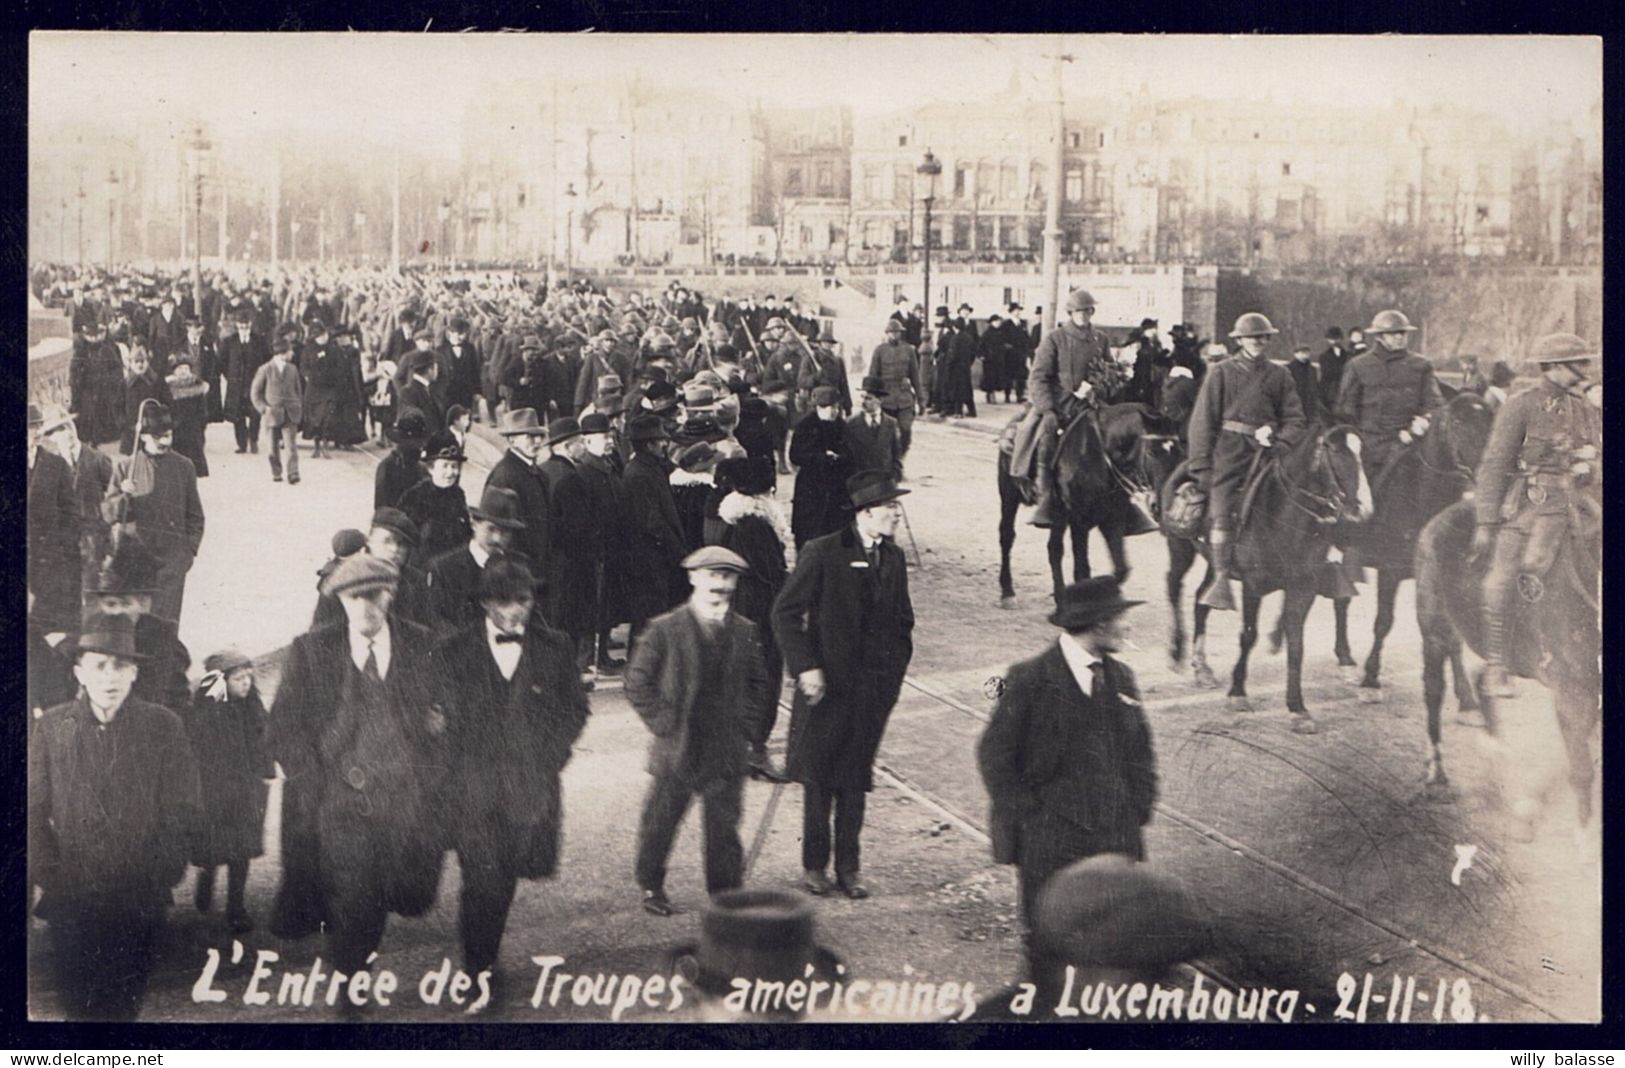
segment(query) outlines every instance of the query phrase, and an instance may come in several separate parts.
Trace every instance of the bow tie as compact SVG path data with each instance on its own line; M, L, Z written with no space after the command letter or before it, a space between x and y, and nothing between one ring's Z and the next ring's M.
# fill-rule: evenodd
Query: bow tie
M494 639L495 643L499 645L512 643L516 644L522 642L524 636L522 632L519 633L500 633L496 635Z

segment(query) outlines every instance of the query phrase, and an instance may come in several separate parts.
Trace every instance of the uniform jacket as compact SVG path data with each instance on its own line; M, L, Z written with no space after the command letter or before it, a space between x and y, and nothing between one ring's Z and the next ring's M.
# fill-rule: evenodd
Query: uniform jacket
M805 544L773 610L773 630L792 678L816 667L824 672L827 690L821 702L811 706L798 688L793 704L786 771L793 780L834 789L871 789L873 762L911 660L914 616L908 588L906 559L901 549L883 540L878 569L870 565L855 527L851 525Z
M805 541L834 531L846 523L849 498L845 482L855 470L851 448L846 439L846 424L838 418L825 422L813 411L807 413L796 426L789 445L789 459L798 466L792 504L792 527L798 540Z
M1093 698L1080 689L1057 642L1038 657L1013 665L1005 677L1006 686L978 745L978 763L992 803L991 827L995 861L1014 862L1041 837L1052 836L1076 843L1081 834L1094 847L1083 853L1120 852L1143 859L1142 827L1150 820L1157 793L1157 778L1148 723L1140 706L1135 676L1127 666L1109 657Z
M277 360L271 360L259 368L254 377L251 390L251 402L264 418L267 426L274 429L286 425L298 426L303 422L304 384L301 370L291 362L285 362L279 368Z
M922 384L919 354L915 346L907 343L882 343L875 348L866 375L883 378L887 394L882 400L882 408L887 411L895 411L916 406L917 400L925 395Z
M628 610L635 619L656 615L669 609L682 597L686 582L680 563L690 550L684 538L669 480L667 463L647 453L636 453L628 463L623 478L628 516Z
M594 567L601 531L601 518L592 512L590 492L577 463L556 453L541 465L541 472L547 480L550 504L548 555L540 561L546 572L546 611L549 625L571 635L594 632L596 623L596 578Z
M154 469L154 488L149 495L127 497L126 521L160 564L184 564L189 567L201 544L205 528L205 519L198 493L196 475L191 461L171 451L158 456L149 456ZM115 461L113 476L107 487L107 499L125 497L121 488L134 457Z
M36 449L27 484L26 503L27 531L27 583L36 600L32 614L38 619L56 624L52 629L71 630L78 624L80 612L80 508L74 485L74 474L66 462L42 444Z
M576 670L572 644L560 633L535 624L526 628L519 663L511 680L504 680L490 650L483 614L437 644L434 654L436 673L449 723L447 738L449 772L444 782L444 807L451 846L467 849L474 840L503 835L497 847L473 851L481 856L508 854L518 875L529 878L551 876L556 868L562 829L562 796L560 776L586 723L590 710Z
M1286 448L1295 444L1305 432L1306 422L1295 385L1286 370L1261 357L1256 360L1238 354L1215 365L1203 379L1188 428L1192 474L1200 474L1210 467L1214 448L1225 421L1234 421L1252 426L1270 425L1274 430L1273 440Z
M845 438L851 454L854 471L881 470L894 480L902 478L902 464L900 430L897 420L883 411L878 414L879 426L872 426L868 413L860 411L846 420Z
M1336 411L1339 420L1359 429L1365 444L1373 451L1390 453L1400 446L1396 436L1418 415L1432 416L1444 403L1431 363L1427 359L1404 350L1389 352L1373 349L1350 360L1343 372Z
M172 888L184 874L189 837L198 814L198 774L181 721L173 712L131 696L105 728L96 719L88 701L82 697L48 710L34 725L28 749L28 879L45 890L36 913L45 919L76 904L165 909Z
M270 358L269 346L263 334L253 332L245 344L234 329L221 339L218 347L221 367L226 379L225 409L228 414L246 410L251 403L250 388L257 372Z
M1036 411L1042 413L1061 410L1063 400L1075 391L1080 383L1087 380L1102 394L1100 401L1109 402L1123 378L1113 359L1106 335L1092 326L1080 328L1067 321L1038 342L1028 380L1028 395Z
M704 648L700 621L685 603L651 621L635 645L625 676L626 696L653 735L646 766L651 775L675 777L698 788L744 774L750 719L764 698L768 683L754 625L734 612L727 615L715 654L722 658L723 699L714 703L699 703Z
M1575 487L1571 469L1574 451L1588 444L1599 449L1599 458L1591 462L1590 486L1597 487L1601 469L1601 412L1579 392L1568 390L1544 379L1511 396L1497 414L1476 475L1475 512L1478 524L1493 526L1505 522L1510 529L1528 532L1539 515L1567 517Z

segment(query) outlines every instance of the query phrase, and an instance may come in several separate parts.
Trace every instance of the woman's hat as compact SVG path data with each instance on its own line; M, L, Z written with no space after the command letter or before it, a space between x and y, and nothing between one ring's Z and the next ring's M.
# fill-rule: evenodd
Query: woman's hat
M674 969L707 995L724 997L740 979L751 984L805 981L810 973L832 983L838 978L839 959L829 950L816 944L813 910L803 898L782 891L741 889L717 893L703 916L700 940L674 949L668 958ZM793 1010L783 1010L783 1015L798 1016Z
M158 562L137 535L127 533L119 538L117 547L98 569L88 593L118 595L153 594L157 588Z
M855 512L897 499L912 491L898 487L896 482L882 471L873 470L860 472L849 477L846 484L851 503L851 509Z
M251 658L235 648L227 648L214 653L205 658L203 666L205 673L212 672L218 672L223 675L228 675L240 668L253 666L253 662Z
M1083 630L1099 622L1146 602L1122 598L1119 581L1110 575L1083 580L1066 587L1060 593L1055 611L1048 618L1051 624L1066 630Z
M517 492L506 488L487 485L478 504L468 509L472 518L493 523L501 527L512 530L524 529L526 524L522 516Z
M126 615L111 615L92 610L83 614L80 632L74 640L74 656L88 651L135 661L148 659L145 655L137 651L135 635L135 621Z
M386 436L395 443L422 447L429 434L426 416L418 408L407 408L401 412L392 425L385 430Z
M463 462L466 458L456 438L447 430L437 432L428 438L423 447L423 459L425 463L441 459Z

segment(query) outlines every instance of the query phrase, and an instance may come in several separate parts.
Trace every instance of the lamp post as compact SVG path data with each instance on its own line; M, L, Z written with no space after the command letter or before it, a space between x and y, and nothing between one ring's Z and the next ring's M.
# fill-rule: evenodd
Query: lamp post
M443 196L438 207L438 216L440 231L440 247L443 263L449 267L449 250L447 244L447 225L451 212L451 200L449 196Z
M110 168L107 178L108 196L107 256L107 260L110 265L114 262L114 223L115 203L119 179L116 171Z
M67 200L65 195L59 197L59 261L66 263L66 244Z
M78 215L76 232L77 240L77 262L82 265L84 261L84 237L83 226L84 204L86 195L83 184L83 177L81 176L77 192L78 204Z
M567 202L566 242L567 246L566 262L567 272L573 270L573 213L577 194L572 182L567 184L564 194Z
M297 262L297 255L298 249L297 245L298 235L301 229L303 223L296 219L290 222L290 252L289 256L290 262Z
M931 224L931 215L935 197L936 180L942 171L941 165L932 152L928 150L922 162L916 169L917 173L926 177L926 194L923 199L924 207L924 253L923 257L924 307L927 315L931 315L930 280L931 250L932 237Z
M202 126L194 127L188 147L193 168L194 190L194 247L192 289L196 308L201 309L201 217L204 179L202 168L204 154L212 147L204 134Z

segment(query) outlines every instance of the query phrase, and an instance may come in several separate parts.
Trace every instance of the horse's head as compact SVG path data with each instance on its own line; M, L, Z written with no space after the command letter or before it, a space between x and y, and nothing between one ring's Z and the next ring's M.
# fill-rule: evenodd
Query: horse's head
M1361 458L1362 440L1357 430L1347 426L1337 426L1319 432L1315 442L1310 474L1318 482L1327 504L1327 521L1362 522L1369 520L1373 513L1373 498Z

